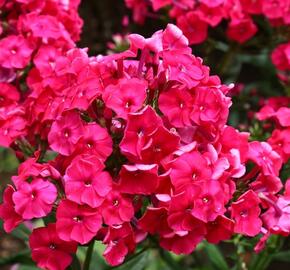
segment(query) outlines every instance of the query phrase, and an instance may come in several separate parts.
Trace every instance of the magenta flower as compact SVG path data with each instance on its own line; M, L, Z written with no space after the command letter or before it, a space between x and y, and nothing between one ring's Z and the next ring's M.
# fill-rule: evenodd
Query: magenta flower
M74 242L67 242L62 240L58 237L55 224L50 224L46 227L34 229L29 239L29 245L31 249L32 259L36 262L38 267L45 269L52 270L64 270L70 265L72 261L72 257L71 255L75 253L77 249L77 244Z
M251 190L249 190L241 196L239 198L237 201L232 203L231 211L232 217L235 221L234 231L237 233L241 233L250 236L254 236L258 234L261 230L262 222L259 216L261 212L259 205L260 201L256 193Z
M82 153L86 152L90 154L96 155L99 159L103 161L111 154L112 150L112 140L107 131L107 130L94 123L89 123L84 127L84 131L83 135L78 144L78 151Z
M54 184L46 180L40 178L36 178L31 181L31 183L27 182L22 182L18 185L17 189L13 194L12 198L15 205L15 211L22 216L23 219L27 219L38 218L46 216L47 214L51 212L54 203L57 197L57 190Z
M7 37L0 40L0 46L1 50L0 55L0 65L4 67L5 68L15 68L20 69L25 67L29 62L33 51L33 47L31 45L23 36L19 35L18 36L14 35L11 35Z
M187 89L183 89L177 86L171 88L167 91L161 93L159 100L159 107L162 112L168 117L169 121L172 125L176 127L180 127L191 126L190 116L193 106L193 102L192 97L190 93Z
M83 134L83 124L78 113L74 111L67 111L61 116L52 124L51 129L48 135L48 139L50 146L54 151L58 152L63 155L67 156L71 154L76 149L76 145L79 140Z
M65 241L75 241L81 244L86 244L95 237L102 225L102 218L98 210L85 205L79 205L75 203L68 200L62 200L58 207L56 214L57 221L56 222L56 228L59 238Z
M265 175L278 175L280 169L282 165L282 161L280 157L277 152L273 151L272 147L267 143L265 142L252 141L254 142L249 143L249 158L257 164Z
M105 200L103 204L101 205L100 210L102 214L104 221L107 225L111 226L123 224L124 222L128 222L133 218L134 214L134 208L130 197L123 196L116 188L113 190L107 195Z
M100 206L111 189L112 181L110 176L107 172L103 172L104 166L98 159L93 156L79 156L78 158L74 159L69 167L68 167L64 176L65 189L66 195L68 199L79 204L86 204L93 208Z
M107 107L112 109L116 113L119 118L127 119L129 113L135 112L142 107L144 101L146 97L146 93L147 85L146 81L131 78L130 80L124 79L119 80L116 85L110 85L106 87L103 96L105 102Z
M197 181L205 180L211 177L212 173L207 161L200 153L196 151L189 152L191 153L186 153L182 155L172 162L171 167L170 177L173 185L177 190L189 184L193 184Z

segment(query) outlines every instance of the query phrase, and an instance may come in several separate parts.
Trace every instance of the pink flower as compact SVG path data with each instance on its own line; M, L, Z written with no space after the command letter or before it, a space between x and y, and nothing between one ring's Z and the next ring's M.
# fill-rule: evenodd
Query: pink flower
M189 11L191 12L187 12L185 15L177 17L177 23L178 27L182 30L184 34L188 39L190 44L196 44L201 43L207 38L208 24L200 19L197 13L193 11Z
M122 79L118 81L116 85L110 85L106 87L103 94L103 98L106 104L106 106L116 112L117 116L124 119L128 119L128 114L136 111L141 108L146 97L147 83L142 80L134 78L129 79L131 80L126 79Z
M4 223L4 230L8 233L9 233L22 222L22 218L15 210L15 205L12 198L13 194L16 190L11 186L9 184L5 190L3 196L3 202L0 206L0 218L3 219Z
M106 235L104 238L103 243L107 245L103 255L106 260L110 265L115 266L124 262L125 256L129 253L134 251L136 243L135 236L131 227L130 223L125 223L118 226L109 227Z
M227 31L227 36L231 39L236 41L239 43L243 43L245 42L254 36L258 30L252 19L248 18L246 18L242 19L232 20L229 24Z
M79 148L78 151L82 153L86 153L96 155L100 160L104 161L111 154L112 150L112 140L108 133L106 129L99 126L98 124L94 123L88 123L84 128L84 132L78 144Z
M235 221L234 232L244 234L250 236L254 236L258 234L261 230L262 222L259 216L261 212L259 205L260 201L258 197L252 190L249 190L241 196L239 198L237 201L232 203L231 210L232 217Z
M279 122L281 126L286 127L290 127L290 108L283 107L281 108L277 111L275 115Z
M268 140L268 142L271 146L273 150L277 152L283 159L284 163L285 163L289 160L290 156L290 128L288 128L283 130L275 129L273 132L271 136Z
M159 98L159 107L162 112L168 117L169 121L172 125L176 127L180 127L191 126L190 116L193 106L193 100L190 92L186 89L181 88L177 86L175 88L174 86L165 92L162 92Z
M204 126L212 125L220 127L225 125L228 116L229 110L231 103L230 99L223 94L219 89L203 87L199 87L194 90L194 99L193 103L194 105L193 110L191 114L191 119L198 125L206 125Z
M282 165L282 162L280 157L272 148L268 143L264 142L262 142L254 141L249 144L249 159L250 159L256 163L262 170L265 175L278 175L280 169Z
M119 190L116 188L110 192L106 197L105 201L104 202L101 206L101 212L105 223L110 226L119 225L125 222L128 222L133 218L134 214L134 208L132 204L132 200L124 195L121 194Z
M263 14L267 16L270 19L275 19L283 17L284 13L286 10L287 6L289 6L289 2L284 0L276 1L278 0L269 0L267 1L263 1L262 4L262 8Z
M172 162L170 176L173 186L177 189L182 188L187 185L193 184L197 181L201 181L210 178L212 173L207 161L200 153L196 151L191 151L193 152L187 153L182 155Z
M17 190L13 194L13 201L15 204L15 211L22 216L23 219L27 219L38 218L46 216L47 214L51 212L54 203L57 197L57 190L55 186L51 182L38 178L31 180L31 183L26 182L22 182L22 183L18 185Z
M83 134L83 124L78 113L74 111L67 111L61 116L57 118L55 122L52 123L51 129L48 135L48 139L50 146L54 151L58 152L63 155L67 156L71 154L75 149L77 143Z
M58 237L55 224L48 224L48 226L34 229L29 239L29 245L31 249L32 259L36 262L38 267L45 269L52 270L64 270L70 265L72 261L72 257L71 255L75 253L77 249L77 246L75 242L67 242L62 240Z
M124 136L120 144L120 148L123 154L130 159L136 160L139 155L141 149L144 145L146 136L152 135L159 127L163 125L160 117L156 113L150 106L147 106L138 113L132 113L128 115L128 122L124 134Z
M0 40L0 46L1 50L0 57L0 65L5 68L16 68L20 69L23 68L29 63L33 49L31 45L23 36L19 35L18 36L14 35L11 35L7 37Z
M226 202L223 193L223 187L218 180L207 180L202 181L196 181L195 185L197 185L200 187L200 191L194 200L194 206L191 212L193 216L204 222L214 221L218 216L223 214L226 210L224 206Z
M138 164L133 165L123 165L120 174L120 191L125 193L132 194L142 194L146 195L154 193L159 185L158 170L158 166L155 164L148 165Z
M281 44L275 48L271 55L271 59L276 68L283 71L284 70L289 70L290 68L290 58L289 54L290 46L290 42L282 44Z
M53 46L48 45L44 45L42 46L41 46L34 58L33 61L35 65L39 71L42 77L47 77L51 75L52 75L55 70L56 62L58 58L62 55L60 50Z
M93 208L100 206L111 189L112 181L110 176L107 172L103 172L104 166L96 157L92 156L80 156L73 160L69 167L67 168L66 173L64 177L65 189L66 195L68 199L79 204L86 204Z
M57 221L56 222L56 230L59 238L65 241L75 241L81 244L86 244L95 237L102 225L102 218L100 214L97 210L85 205L79 205L75 203L68 200L62 200L58 207L56 214Z
M15 140L21 136L26 134L26 128L27 122L25 118L24 119L23 111L19 108L14 108L10 107L6 109L9 114L5 115L5 119L1 119L1 107L0 110L0 145L5 147L9 147Z

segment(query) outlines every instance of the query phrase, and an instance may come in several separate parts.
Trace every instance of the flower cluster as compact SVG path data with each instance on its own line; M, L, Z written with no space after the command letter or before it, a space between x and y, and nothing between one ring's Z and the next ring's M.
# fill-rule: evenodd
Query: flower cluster
M8 1L0 1L1 14L0 33L0 131L0 143L4 146L8 146L17 138L26 134L27 121L29 121L25 114L26 109L24 105L26 99L28 95L27 86L25 82L28 72L34 73L33 78L37 77L37 74L49 74L53 71L56 59L63 52L75 47L75 43L79 38L82 22L77 11L80 0L68 1L58 1L50 0L46 1L38 0L34 1L28 0L10 0ZM33 62L37 69L31 70Z
M276 47L272 53L271 56L272 61L276 68L278 72L278 76L281 81L288 85L290 84L290 74L289 76L290 70L290 42L286 43L283 43Z
M161 247L177 254L189 254L204 239L213 244L228 239L235 233L250 236L276 234L289 235L290 227L285 221L289 216L290 191L288 182L284 196L277 195L283 186L279 178L282 161L280 156L268 142L248 141L249 134L241 132L226 124L232 99L227 95L233 86L223 85L218 76L213 76L200 58L193 56L187 39L176 26L169 24L164 31L158 31L148 39L136 34L129 35L130 48L122 53L106 56L88 57L85 49L56 47L68 38L64 26L57 25L63 29L62 34L50 28L48 23L39 31L32 30L34 16L47 16L33 14L20 21L30 28L28 37L20 35L6 37L27 42L27 46L15 47L17 58L11 57L2 60L1 65L12 74L30 61L31 67L25 77L27 89L22 89L15 78L3 83L1 95L1 109L0 144L14 149L21 162L17 175L12 177L13 184L5 189L3 202L0 206L0 216L4 221L4 228L8 233L24 221L42 218L49 220L45 227L37 228L32 231L29 242L33 259L39 267L52 270L62 270L69 266L78 245L85 245L96 240L102 241L106 246L103 256L110 265L118 265L147 238L156 237ZM28 45L30 38L37 38L40 43L36 51ZM14 49L6 49L14 56ZM7 42L4 37L1 47Z
M133 19L138 23L143 24L146 17L150 17L152 8L154 13L166 7L170 7L169 16L176 21L177 25L184 33L189 40L190 44L197 44L206 40L208 35L208 27L216 28L224 19L228 21L227 30L226 32L229 39L233 40L239 43L244 43L255 35L258 30L258 28L253 19L254 16L261 15L268 19L272 26L288 25L290 22L290 4L288 0L202 0L198 1L192 0L153 0L149 1L145 0L125 0L127 7L133 9Z

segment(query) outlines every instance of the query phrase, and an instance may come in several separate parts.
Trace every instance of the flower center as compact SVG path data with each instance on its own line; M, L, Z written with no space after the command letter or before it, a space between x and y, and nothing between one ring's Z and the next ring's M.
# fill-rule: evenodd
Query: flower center
M82 222L82 217L80 216L75 216L73 219L74 221L78 223Z

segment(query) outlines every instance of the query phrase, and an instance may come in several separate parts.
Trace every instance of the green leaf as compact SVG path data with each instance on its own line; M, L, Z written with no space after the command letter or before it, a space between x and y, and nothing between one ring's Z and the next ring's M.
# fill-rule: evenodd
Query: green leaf
M41 270L41 269L35 266L22 265L17 269L20 270Z
M75 255L73 255L73 260L69 269L74 270L81 270L81 265L79 260L77 256Z
M144 270L148 263L148 252L143 252L135 256L131 258L133 259L130 259L122 265L121 266L112 268L112 269L119 270Z
M214 268L214 269L221 270L228 270L230 269L222 254L218 248L217 246L209 244L205 242L204 244L204 248L208 256L208 258L210 261L210 262Z
M28 241L29 237L29 236L31 233L31 232L24 224L20 224L16 229L11 232L11 234L17 238L22 239L20 240Z
M290 251L283 251L272 255L272 259L277 261L290 262Z
M18 252L16 255L0 259L0 265L14 264L19 263L26 265L33 265L35 264L30 257L30 250L23 250L25 251Z

